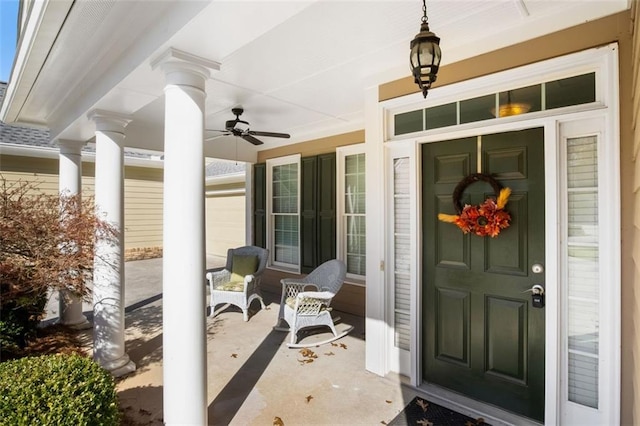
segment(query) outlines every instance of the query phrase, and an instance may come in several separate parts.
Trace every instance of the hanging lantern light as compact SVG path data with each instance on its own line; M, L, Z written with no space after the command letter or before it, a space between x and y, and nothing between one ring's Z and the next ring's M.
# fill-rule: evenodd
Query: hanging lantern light
M410 60L412 72L416 83L422 91L425 99L428 91L431 87L432 83L436 80L441 58L441 50L439 46L440 38L435 35L429 28L426 7L426 0L423 0L423 16L420 31L411 42L410 47Z

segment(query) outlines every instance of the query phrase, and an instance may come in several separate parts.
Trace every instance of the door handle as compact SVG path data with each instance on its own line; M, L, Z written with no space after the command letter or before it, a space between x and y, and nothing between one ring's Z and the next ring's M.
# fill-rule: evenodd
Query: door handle
M535 295L543 295L544 293L544 288L543 286L539 284L534 284L531 289L530 289L526 291L530 291Z
M544 308L544 287L539 284L534 284L531 289L524 291L527 292L532 292L532 307L537 308Z

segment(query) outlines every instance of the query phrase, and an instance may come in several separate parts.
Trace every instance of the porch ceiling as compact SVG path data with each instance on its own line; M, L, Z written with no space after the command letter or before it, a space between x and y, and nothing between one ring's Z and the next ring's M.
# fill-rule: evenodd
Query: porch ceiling
M206 143L207 156L252 160L257 150L363 128L365 88L408 75L408 45L420 27L421 1L199 1L57 1L40 12L41 27L22 36L18 56L0 115L2 121L49 126L53 137L88 141L93 135L94 127L86 118L86 111L97 108L130 114L135 118L128 128L127 146L163 150L163 78L160 71L151 69L150 61L169 46L221 63L221 67L206 84L206 128L223 129L225 120L232 119L231 107L242 104L252 129L291 133L291 140L263 138L265 144L257 148L240 140L237 155L233 138L225 137ZM441 39L444 65L627 9L629 0L576 1L572 0L428 0L427 5L431 28Z

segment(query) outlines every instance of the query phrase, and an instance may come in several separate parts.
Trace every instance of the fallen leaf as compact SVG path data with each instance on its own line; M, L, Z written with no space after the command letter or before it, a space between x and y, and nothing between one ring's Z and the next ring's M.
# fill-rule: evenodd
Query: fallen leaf
M298 362L302 364L302 365L313 362L313 359L304 359L300 360L299 358Z
M416 402L418 406L422 408L423 412L426 412L429 405L427 402L421 399L417 399Z
M317 355L311 350L307 348L304 348L299 351L299 352L303 357L310 358L317 358Z
M233 358L237 358L238 355L236 353L232 353L234 354L231 354L232 359Z
M416 422L418 425L425 426L433 426L433 423L429 421L426 419L421 419L423 420L419 420Z
M332 342L331 345L332 346L336 347L340 345L337 344Z
M341 343L338 345L344 349L348 349L347 348L346 344L342 343Z
M331 352L325 353L324 354L324 355L328 356L332 356L335 355L334 353L330 351Z
M484 418L480 417L476 419L476 423L477 425L481 425L485 423L485 422Z
M273 421L273 426L284 426L284 423L280 417L276 416Z
M139 408L139 413L145 415L149 415L153 414L151 412L141 408L140 410Z
M390 400L386 400L384 401L388 404L391 404L393 402Z
M306 397L306 402L309 403L313 398L313 396L309 395Z
M384 425L388 425L388 423L387 422L383 420L384 421L379 422Z

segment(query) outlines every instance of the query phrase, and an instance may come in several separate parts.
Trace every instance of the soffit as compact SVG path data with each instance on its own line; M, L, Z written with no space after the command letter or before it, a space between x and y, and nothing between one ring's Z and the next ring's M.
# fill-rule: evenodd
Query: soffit
M91 136L93 128L84 116L88 109L101 108L133 115L132 133L127 139L129 145L162 150L161 131L154 130L144 142L145 129L162 129L163 75L149 66L150 60L170 46L222 64L207 82L206 123L207 128L223 129L225 121L232 118L231 108L240 104L246 109L242 118L250 122L252 129L292 133L291 140L264 138L262 150L285 144L363 128L365 88L408 75L408 45L419 29L421 6L420 1L319 1L305 2L237 1L189 2L100 0L93 2L76 2L51 52L51 58L43 67L19 118L23 121L50 125L53 133L69 138L83 139ZM443 65L504 47L623 10L628 7L627 0L580 1L514 0L428 0L430 28L442 39ZM222 138L210 143L214 146L228 145L234 138ZM241 140L241 149L254 150Z

